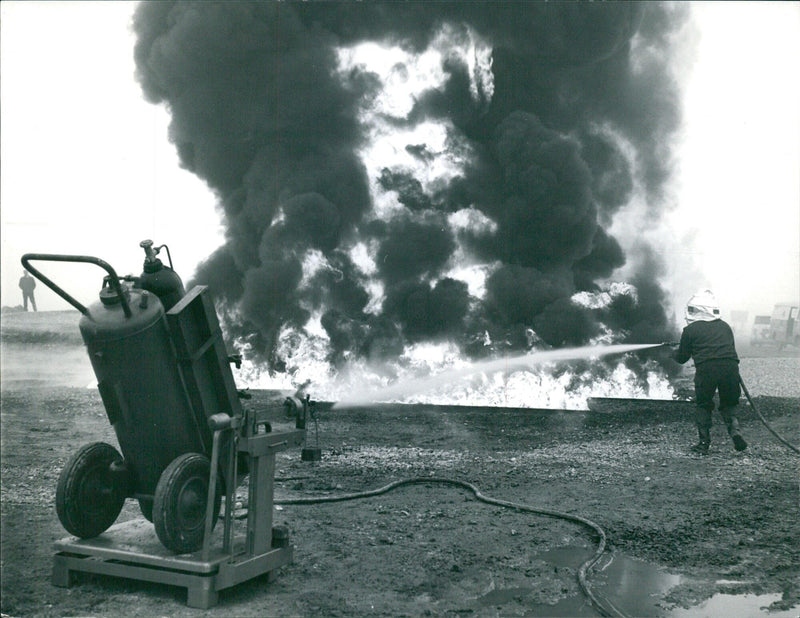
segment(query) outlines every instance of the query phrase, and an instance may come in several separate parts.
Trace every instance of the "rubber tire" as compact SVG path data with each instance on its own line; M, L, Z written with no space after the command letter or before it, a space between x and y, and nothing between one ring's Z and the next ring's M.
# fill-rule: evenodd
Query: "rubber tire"
M204 455L196 453L187 453L174 459L162 473L156 488L153 505L153 521L157 535L164 546L175 553L182 554L195 552L202 547L205 530L205 521L210 465L208 458ZM222 493L219 480L215 496L212 526L216 524L219 515Z
M153 500L148 500L138 499L138 503L142 514L146 520L152 523L153 521Z
M59 477L56 492L56 510L60 521L68 532L80 538L94 538L109 528L119 516L125 500L124 491L114 483L110 468L112 462L122 462L122 455L112 446L102 441L86 445L76 452L63 469Z

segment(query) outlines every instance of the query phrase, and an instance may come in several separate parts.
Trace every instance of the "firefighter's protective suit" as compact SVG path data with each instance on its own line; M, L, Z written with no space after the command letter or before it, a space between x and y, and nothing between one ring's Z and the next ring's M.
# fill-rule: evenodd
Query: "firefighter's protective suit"
M702 454L707 454L710 442L710 431L714 406L713 395L719 392L719 411L737 451L745 450L747 445L740 432L737 414L741 390L738 364L739 360L735 347L734 335L730 326L719 317L719 308L712 292L705 289L692 297L687 304L685 317L688 325L683 330L679 346L674 355L675 360L682 364L693 358L695 366L696 423L700 442L691 449Z

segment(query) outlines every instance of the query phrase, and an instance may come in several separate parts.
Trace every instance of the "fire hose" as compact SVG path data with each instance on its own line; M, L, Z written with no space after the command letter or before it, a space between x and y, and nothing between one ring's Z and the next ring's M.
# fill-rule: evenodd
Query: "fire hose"
M377 489L337 496L275 500L275 505L304 505L339 502L379 496L401 487L416 484L434 483L451 485L469 490L478 501L488 504L566 520L578 523L592 530L599 539L595 552L578 567L577 580L582 591L602 616L627 617L624 613L605 600L601 600L591 589L587 580L587 572L600 558L605 551L606 535L603 529L593 521L578 515L496 499L482 494L476 486L465 481L440 477L414 477L395 481Z
M739 383L745 396L754 412L767 429L777 440L796 453L800 455L800 448L789 442L774 430L755 405L745 384L740 375L739 377ZM672 342L666 342L660 345L667 346L674 346L678 343Z
M746 386L740 376L739 381L746 398L751 407L764 425L776 439L796 453L800 455L800 449L785 439L773 429L755 405Z

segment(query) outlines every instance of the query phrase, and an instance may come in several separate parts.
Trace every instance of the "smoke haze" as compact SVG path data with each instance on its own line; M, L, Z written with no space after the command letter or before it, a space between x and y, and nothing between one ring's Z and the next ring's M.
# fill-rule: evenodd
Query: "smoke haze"
M330 341L330 361L393 358L409 343L449 340L473 358L499 351L584 345L611 330L617 342L654 342L671 338L656 253L645 248L628 267L635 289L599 306L574 301L579 292L599 293L605 280L627 262L619 241L608 232L617 214L638 193L646 206L643 216L658 220L669 175L671 138L680 121L677 87L670 72L671 36L687 17L684 6L658 3L431 2L427 3L143 2L135 14L137 77L149 102L166 104L172 115L171 135L183 166L202 177L219 198L227 242L199 267L193 283L207 284L222 307L228 333L246 337L254 354L281 371L280 339L289 327L299 332L316 322ZM398 50L395 61L380 71L369 67L357 50L374 43L374 51ZM392 87L419 83L404 106Z

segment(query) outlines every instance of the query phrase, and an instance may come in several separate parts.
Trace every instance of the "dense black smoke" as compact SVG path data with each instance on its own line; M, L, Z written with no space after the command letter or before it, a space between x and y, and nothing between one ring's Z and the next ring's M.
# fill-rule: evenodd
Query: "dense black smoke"
M669 168L670 136L679 123L677 90L669 71L670 37L683 19L683 7L658 3L436 2L305 3L271 2L143 2L135 14L137 76L149 101L166 104L172 115L170 130L183 166L203 178L219 197L226 227L226 243L198 268L194 282L208 284L218 301L239 310L234 332L250 334L257 352L279 369L276 346L282 326L302 328L315 312L330 337L333 359L393 356L408 342L443 339L457 340L468 354L485 354L499 346L515 349L582 344L608 326L637 342L663 340L670 329L657 279L658 264L646 259L634 278L639 293L597 311L569 301L577 291L591 291L626 260L619 243L608 231L616 213L630 200L636 185L643 187L651 216L656 218ZM366 40L394 44L421 53L445 29L451 37L475 36L492 48L493 91L475 90L471 67L457 55L444 55L445 84L420 94L407 118L392 121L409 126L424 120L444 121L461 144L469 143L470 159L459 176L428 189L407 169L382 168L376 184L394 195L402 207L386 218L376 217L366 169L358 154L368 137L360 112L382 89L381 77L357 67L342 71L337 50ZM490 265L483 298L471 297L466 284L447 275L457 259ZM463 209L478 211L490 226L454 228L447 217ZM366 274L354 261L351 250L357 240L372 248L376 271ZM427 143L412 143L406 151L424 165L434 157ZM383 303L371 307L368 283L383 285ZM310 255L321 256L322 267L307 275L303 265Z

